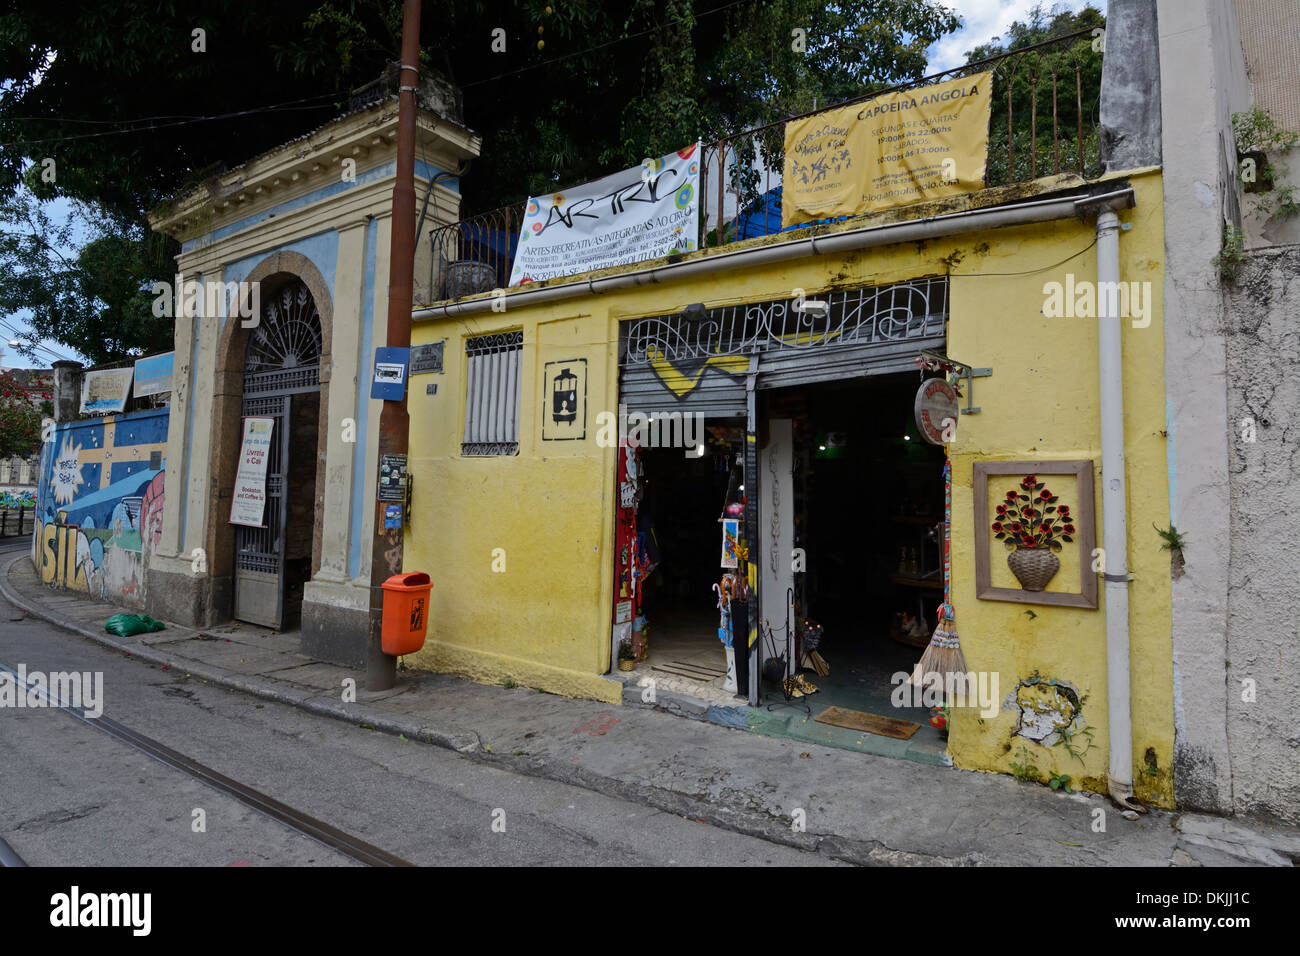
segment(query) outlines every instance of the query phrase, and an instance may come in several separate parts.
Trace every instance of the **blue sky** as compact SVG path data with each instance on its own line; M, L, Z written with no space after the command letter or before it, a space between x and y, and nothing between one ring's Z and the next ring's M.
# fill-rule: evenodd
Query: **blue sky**
M965 61L965 53L997 36L1005 37L1007 29L1013 21L1027 19L1028 13L1035 5L1035 0L942 0L944 6L954 10L964 20L964 28L934 45L930 51L929 72L933 73L959 65ZM1077 11L1087 5L1087 0L1058 0L1058 2L1041 2L1045 11L1059 8ZM1106 10L1106 0L1093 0L1093 6Z
M1014 20L1025 20L1036 0L944 0L944 5L956 11L964 22L964 28L934 45L930 51L929 73L934 73L963 63L967 51L998 36L1005 36L1006 30ZM0 367L48 367L53 358L49 351L39 351L37 360L33 361L17 353L8 343L14 336L10 328L25 332L28 328L23 313L0 317ZM1045 10L1061 7L1076 11L1086 5L1087 0L1059 0L1055 3L1042 3ZM83 359L71 349L50 341L43 341L41 345L62 356ZM1093 0L1094 5L1105 10L1106 0Z

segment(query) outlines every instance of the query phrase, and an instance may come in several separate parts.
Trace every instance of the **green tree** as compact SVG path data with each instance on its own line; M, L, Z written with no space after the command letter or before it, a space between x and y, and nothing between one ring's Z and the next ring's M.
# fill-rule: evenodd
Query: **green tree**
M21 190L0 201L0 313L30 312L28 323L37 339L53 339L86 357L92 364L170 350L173 333L172 321L152 315L152 283L159 278L170 278L172 267L167 243L135 224L118 221L77 204L72 215L56 219L47 203L41 203L30 191ZM36 358L31 344L17 349L29 358Z
M483 155L463 183L468 205L481 210L559 185L581 182L686 145L790 114L924 75L927 47L961 23L936 0L848 0L832 5L815 0L530 0L509 4L466 0L424 0L422 19L423 68L440 72L461 88L460 118L484 136ZM188 4L150 0L20 0L0 18L0 76L9 82L0 103L0 194L19 188L26 163L56 159L57 180L34 187L42 198L60 194L100 204L111 215L136 222L158 201L326 122L347 105L347 91L375 78L398 54L402 5L396 0L211 0L196 14ZM198 29L204 30L206 52L193 52ZM494 37L504 36L505 52L493 52ZM803 49L795 50L795 29L804 31Z
M1087 35L1004 60L995 66L986 184L998 185L1052 174L1056 168L1058 148L1061 172L1078 172L1080 151L1083 158L1083 176L1092 177L1101 173L1098 148L1098 117L1103 52L1094 49L1092 30L1105 28L1105 15L1091 4L1076 12L1066 10L1047 13L1039 3L1029 10L1026 20L1012 22L1005 39L999 36L967 53L968 65L1087 29ZM1052 74L1056 74L1057 148L1052 143ZM1012 160L1008 156L1008 99L1010 103ZM974 67L972 72L990 68Z
M15 456L27 458L39 451L41 439L41 412L39 398L23 385L12 371L0 372L0 459Z
M173 277L176 243L149 232L146 211L259 154L318 127L349 107L349 92L377 77L400 53L400 0L211 0L199 6L162 0L16 0L0 16L0 309L31 311L33 329L98 362L167 348L172 327L149 314L150 286ZM474 212L592 179L685 146L699 137L709 140L925 75L929 45L960 27L960 19L932 0L613 0L529 0L508 4L471 0L424 0L422 18L422 71L439 73L459 88L455 118L484 135L482 155L462 182L465 212ZM78 201L94 227L82 245L38 201L59 197ZM779 127L755 144L771 167L779 166Z

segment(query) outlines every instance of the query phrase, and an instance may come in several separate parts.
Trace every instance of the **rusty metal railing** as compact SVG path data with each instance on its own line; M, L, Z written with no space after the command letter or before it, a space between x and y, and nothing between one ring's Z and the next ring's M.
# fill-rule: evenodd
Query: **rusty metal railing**
M807 114L787 117L703 144L700 160L700 215L698 248L704 249L781 231L780 197L784 155L784 129L788 122L931 84L985 71L993 73L992 104L984 187L1026 182L1040 175L1070 173L1091 179L1101 172L1094 96L1100 86L1101 54L1092 50L1092 29L1085 29L872 92ZM507 287L526 199L433 229L430 236L433 248L429 290L434 302ZM1048 112L1051 118L1049 135L1045 125ZM785 228L806 228L810 223Z
M431 230L432 255L429 290L434 302L507 287L519 231L527 201L508 205L441 226Z
M1084 100L1084 89L1100 88L1101 54L1092 52L1092 30L1085 29L879 90L816 111L782 119L721 138L703 147L701 161L701 248L780 231L780 188L784 159L784 124L884 96L988 70L994 74L985 188L1037 179L1040 169L1057 174L1068 171L1087 178L1100 172L1097 131L1092 102ZM1040 135L1040 105L1051 113L1050 140L1044 128ZM1062 160L1062 135L1073 126L1073 137L1065 140L1075 154ZM1028 108L1028 122L1016 110Z

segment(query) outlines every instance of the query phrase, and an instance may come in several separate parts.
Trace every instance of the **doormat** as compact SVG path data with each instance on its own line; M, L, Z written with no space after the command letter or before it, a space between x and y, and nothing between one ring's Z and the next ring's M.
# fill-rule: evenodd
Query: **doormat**
M725 668L716 668L710 665L702 665L685 662L675 661L660 665L653 665L652 669L705 682L726 676Z
M921 727L918 723L832 706L813 718L818 722L853 730L870 733L903 740L910 739Z

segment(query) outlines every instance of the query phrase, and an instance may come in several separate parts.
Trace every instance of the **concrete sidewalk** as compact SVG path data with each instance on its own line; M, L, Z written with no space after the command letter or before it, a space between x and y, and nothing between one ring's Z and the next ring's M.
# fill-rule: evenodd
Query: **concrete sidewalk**
M41 585L26 554L0 560L0 595L30 614L146 662L190 677L375 729L442 746L519 773L553 779L766 839L867 865L1290 865L1300 858L1300 833L1201 815L1153 811L1136 821L1125 820L1107 799L1092 794L1062 794L1001 775L970 772L763 736L639 705L630 688L622 708L527 690L488 686L421 671L399 671L399 687L379 694L364 691L364 673L312 659L298 652L298 636L240 623L198 631L178 626L126 639L104 632L104 621L122 609ZM356 703L342 701L347 678L356 681ZM1093 832L1098 809L1104 814L1105 832Z

